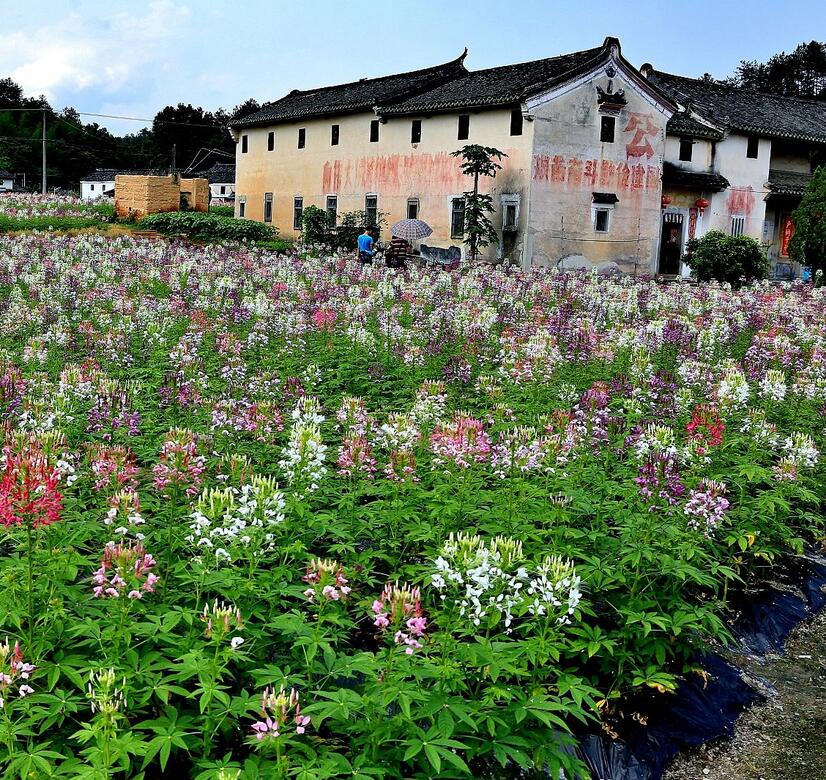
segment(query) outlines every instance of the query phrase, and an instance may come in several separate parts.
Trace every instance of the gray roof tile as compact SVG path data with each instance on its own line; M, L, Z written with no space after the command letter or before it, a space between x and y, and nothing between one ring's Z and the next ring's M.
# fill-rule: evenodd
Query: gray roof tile
M767 185L772 194L781 195L802 196L811 178L811 173L775 170L770 170Z
M694 111L714 124L730 130L773 138L785 138L826 144L826 102L781 96L665 73L651 69L647 75L651 82L683 105L689 103Z

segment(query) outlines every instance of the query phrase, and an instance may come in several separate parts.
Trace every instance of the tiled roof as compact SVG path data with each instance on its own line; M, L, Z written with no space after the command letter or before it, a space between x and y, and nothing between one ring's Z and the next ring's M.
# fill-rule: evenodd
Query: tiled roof
M460 57L450 62L416 71L308 90L294 90L279 100L266 104L258 111L232 123L232 127L238 128L306 118L348 113L364 110L371 110L377 105L404 99L467 73L463 63L466 51Z
M221 183L235 183L235 164L231 163L216 163L210 168L190 175L208 179L210 184Z
M396 101L391 104L379 104L379 113L388 115L424 113L461 108L499 106L517 103L524 97L551 86L587 66L593 64L605 54L605 46L595 48L556 57L468 72L445 83L402 101Z
M811 177L810 173L797 172L774 170L770 170L767 185L772 194L781 195L802 196Z
M675 135L686 136L696 138L705 138L711 140L722 140L724 136L723 132L699 121L693 117L688 112L680 111L673 115L667 124L666 130L669 135Z
M811 142L826 143L826 102L781 96L669 74L644 67L644 71L651 82L683 105L689 103L695 113L726 129L773 138L786 138Z
M119 169L99 168L81 178L82 182L101 182L114 181L117 175L165 175L165 172L155 169L135 169L133 170Z
M696 172L680 168L672 163L664 161L663 168L663 187L685 188L702 191L721 191L729 187L729 183L727 179L718 173L710 172Z

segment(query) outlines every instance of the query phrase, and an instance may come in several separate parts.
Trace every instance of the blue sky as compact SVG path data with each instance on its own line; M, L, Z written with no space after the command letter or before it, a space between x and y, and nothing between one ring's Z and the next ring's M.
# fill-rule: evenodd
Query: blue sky
M0 77L11 75L32 95L45 93L56 109L70 104L83 111L151 118L162 106L183 101L210 108L234 106L248 97L271 101L294 88L306 88L418 68L457 57L465 46L470 48L466 65L472 69L545 57L598 45L607 34L619 37L626 57L637 66L649 60L658 68L688 75L729 75L741 59L764 59L826 32L826 3L809 0L731 2L703 0L682 3L653 1L481 0L368 0L145 0L34 0L30 2L0 1L0 28L4 32L0 53ZM98 119L117 133L136 130L140 123Z

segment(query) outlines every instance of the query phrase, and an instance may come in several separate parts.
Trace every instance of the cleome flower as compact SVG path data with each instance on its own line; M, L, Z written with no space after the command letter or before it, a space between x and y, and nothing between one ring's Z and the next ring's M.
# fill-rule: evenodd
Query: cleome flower
M155 559L148 553L140 542L127 544L110 542L106 545L100 568L93 575L93 592L95 597L106 598L117 598L142 599L145 593L153 593L159 578L152 570L156 564Z
M239 609L232 604L221 601L216 598L212 604L206 603L200 617L205 626L204 635L220 644L226 637L243 628L244 623ZM237 649L244 641L243 637L234 636L229 640L233 650Z
M254 722L251 728L256 741L273 740L283 736L291 726L296 735L304 734L307 726L311 724L311 717L301 714L299 693L293 688L287 693L283 684L278 693L268 686L262 695L261 712L261 720Z
M688 524L690 528L702 531L705 535L710 537L723 518L730 505L729 501L725 497L727 490L725 484L708 479L702 479L698 487L689 491L689 497L683 511L688 517Z
M306 573L301 579L310 586L304 591L305 597L311 602L337 601L342 599L346 599L351 591L342 565L335 561L326 559L312 559L306 569Z
M9 695L13 693L18 697L22 698L35 691L27 682L35 668L35 666L25 661L23 654L17 641L11 646L7 637L0 645L0 709L4 709Z
M63 508L62 495L59 491L60 473L43 451L38 441L33 439L24 447L14 448L8 445L0 449L0 526L47 526L59 520Z
M420 640L425 636L427 623L421 604L419 588L406 585L400 585L396 582L386 584L380 596L372 603L372 611L374 615L374 625L383 633L388 634L393 631L393 640L396 645L404 645L406 655L411 655L423 646Z

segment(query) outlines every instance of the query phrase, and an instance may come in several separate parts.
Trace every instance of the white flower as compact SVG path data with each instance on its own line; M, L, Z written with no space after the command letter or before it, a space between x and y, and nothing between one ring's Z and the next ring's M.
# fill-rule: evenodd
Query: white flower
M244 638L236 636L231 639L230 643L232 650L236 650L245 642Z

